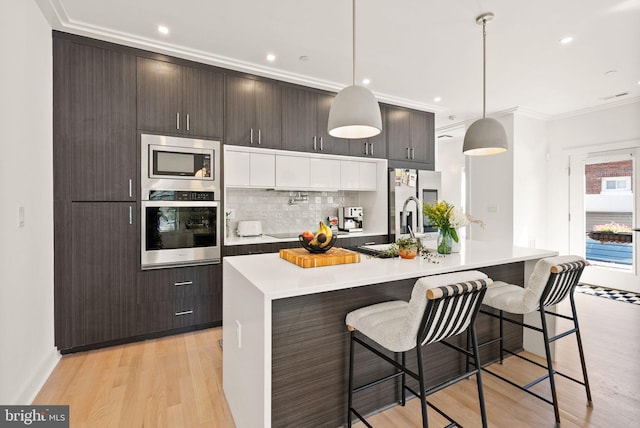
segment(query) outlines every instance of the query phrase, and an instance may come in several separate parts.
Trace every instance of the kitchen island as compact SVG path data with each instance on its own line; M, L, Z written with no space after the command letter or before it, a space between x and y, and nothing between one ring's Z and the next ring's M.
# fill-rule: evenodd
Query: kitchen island
M465 270L480 270L493 279L523 284L538 259L553 256L557 252L490 243L464 241L460 253L437 257L433 261L417 258L413 260L372 258L363 255L360 263L304 269L279 258L278 253L228 257L223 259L223 384L226 397L238 427L341 426L346 422L347 371L349 342L344 320L346 313L360 307L384 301L399 299L408 300L416 279L425 276ZM431 385L460 371L464 364L463 359L439 344L432 344L425 351L425 360L429 361L427 375ZM391 381L386 384L360 394L354 404L369 413L393 405L398 390ZM360 360L355 376L362 383L380 374L393 371L389 365L381 361ZM509 325L505 330L505 347L516 350L523 348L522 328ZM497 329L497 323L487 316L478 319L478 335L487 337ZM483 363L497 358L495 345L485 349L481 355ZM415 364L412 353L407 354L408 365Z

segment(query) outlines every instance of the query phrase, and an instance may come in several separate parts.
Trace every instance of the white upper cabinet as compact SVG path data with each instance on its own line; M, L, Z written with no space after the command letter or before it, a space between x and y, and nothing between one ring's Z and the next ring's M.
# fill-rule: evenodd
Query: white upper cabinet
M375 191L377 188L377 163L369 161L345 160L340 160L340 188L344 190L371 191Z
M224 162L225 187L270 188L286 190L305 190L328 191L346 190L355 191L377 191L377 173L379 165L384 160L360 160L356 158L346 158L342 156L321 155L268 149L259 149L235 146L226 146Z
M225 186L230 187L244 187L271 188L275 187L275 153L256 153L240 151L226 150L224 162L225 176Z

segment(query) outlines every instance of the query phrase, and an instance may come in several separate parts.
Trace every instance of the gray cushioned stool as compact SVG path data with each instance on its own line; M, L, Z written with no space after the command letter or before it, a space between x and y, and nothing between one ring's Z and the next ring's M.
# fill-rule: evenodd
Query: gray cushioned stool
M559 375L585 386L588 405L591 405L591 397L584 355L573 294L582 272L587 263L583 258L571 255L546 258L538 261L525 288L496 280L491 288L487 290L483 303L488 306L498 310L498 314L482 311L483 313L500 319L500 337L479 345L482 346L499 341L500 345L500 361L503 362L505 352L516 356L547 370L547 374L523 386L517 384L489 370L484 370L520 389L552 405L554 409L556 427L560 427L560 417L554 375ZM504 349L503 336L503 325L505 321L543 333L547 366L542 365L514 352ZM554 370L550 350L550 343L574 333L576 335L584 382ZM545 315L551 315L573 321L574 327L550 338ZM541 328L504 317L504 311L515 314L526 314L539 311L541 319ZM572 316L568 316L548 311L545 308L563 301L569 294ZM528 389L548 378L550 383L552 401Z
M400 377L402 381L401 404L405 404L407 390L421 399L423 427L428 427L427 404L454 424L455 420L426 401L427 396L468 377L476 375L479 402L483 427L487 426L486 415L480 370L475 369L426 390L422 353L422 346L437 342L444 344L474 360L475 367L480 367L475 328L475 320L487 286L493 282L484 274L477 271L471 271L425 277L418 280L413 288L410 301L389 301L361 308L347 314L346 323L350 333L350 352L348 410L348 427L352 424L353 413L369 427L371 426L359 412L353 408L353 393L378 385L382 382ZM394 366L397 370L392 374L356 388L353 387L354 347L357 343ZM473 352L446 342L445 339L459 334L469 329ZM418 374L406 366L406 352L416 347L418 366ZM389 358L378 347L363 340L359 335L364 335L386 350L396 353L396 360ZM418 381L420 392L413 391L406 385L406 374ZM398 354L401 354L401 363L396 362Z

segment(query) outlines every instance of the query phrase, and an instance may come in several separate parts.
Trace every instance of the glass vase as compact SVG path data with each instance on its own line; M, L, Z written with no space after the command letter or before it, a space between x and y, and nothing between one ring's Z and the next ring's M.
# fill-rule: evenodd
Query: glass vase
M437 242L437 252L440 254L451 254L452 250L452 244L453 240L450 229L439 229L439 232Z

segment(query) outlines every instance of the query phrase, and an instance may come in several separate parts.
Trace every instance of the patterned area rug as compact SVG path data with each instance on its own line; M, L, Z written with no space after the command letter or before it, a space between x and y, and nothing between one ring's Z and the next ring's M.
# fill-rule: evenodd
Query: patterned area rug
M604 288L602 287L584 284L581 284L576 287L576 291L588 294L611 299L624 302L640 305L640 295L636 293L631 292L612 289Z

